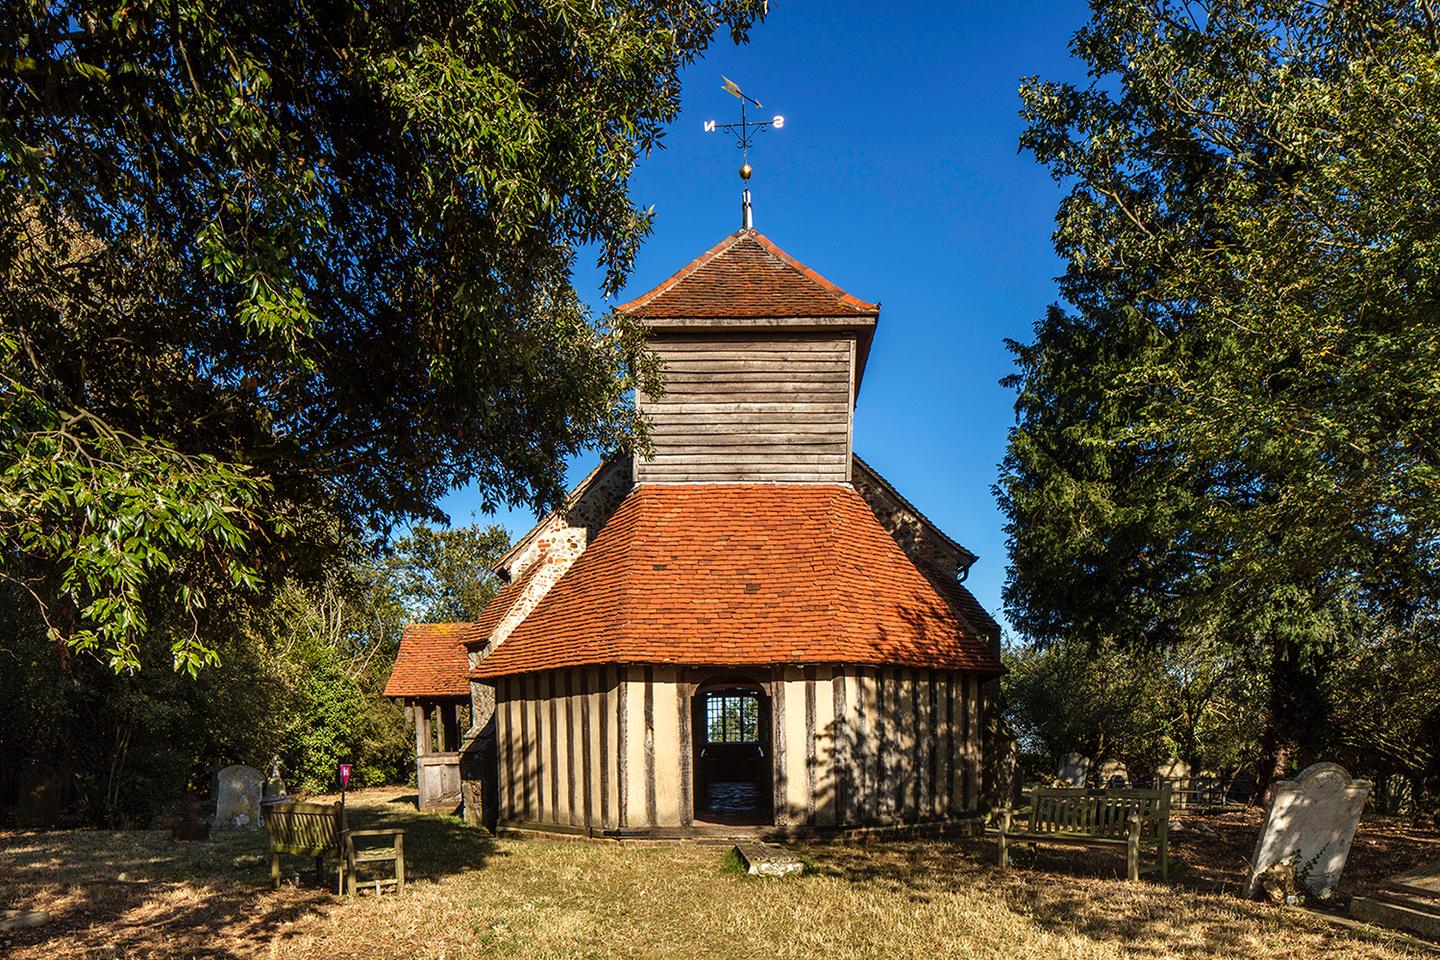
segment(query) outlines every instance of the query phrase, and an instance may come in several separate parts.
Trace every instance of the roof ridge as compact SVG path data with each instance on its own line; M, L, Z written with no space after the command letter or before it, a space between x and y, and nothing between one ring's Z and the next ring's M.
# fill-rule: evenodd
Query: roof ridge
M753 242L763 253L791 276L813 288L825 299L844 309L854 317L871 318L878 316L879 304L865 301L851 294L783 250L771 239L751 228L732 233L649 290L617 306L616 311L627 313L640 311L674 290L710 264L724 257L736 247L747 240Z
M876 480L905 507L913 513L921 523L933 530L943 540L960 551L970 561L964 565L967 569L979 559L978 555L958 542L923 512L911 501L899 492L898 488L886 478L874 467L852 450L851 457L857 463Z
M849 293L808 266L802 263L782 249L769 238L755 230L750 230L750 234L759 244L793 270L831 295L841 302L853 308L859 313L879 312L879 304L862 300Z
M747 231L743 229L730 234L672 274L653 288L622 304L617 305L615 309L620 312L628 312L644 305L671 289L706 264L739 241Z

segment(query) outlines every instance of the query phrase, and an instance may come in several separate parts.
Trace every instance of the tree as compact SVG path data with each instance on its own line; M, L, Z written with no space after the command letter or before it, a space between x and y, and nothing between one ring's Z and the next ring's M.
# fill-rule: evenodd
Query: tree
M492 570L510 548L509 534L501 527L494 525L483 528L476 525L449 529L438 529L421 525L397 542L385 564L382 575L410 620L432 622L468 621L477 619L501 584Z
M582 245L598 254L608 293L619 288L650 220L627 196L630 171L678 112L679 74L723 27L738 41L764 7L758 0L603 4L394 4L357 0L237 3L171 0L109 4L7 0L0 24L0 456L0 575L28 593L60 648L95 651L119 671L138 668L158 610L179 609L193 625L170 640L174 666L194 672L216 656L202 639L219 606L307 563L318 568L340 542L405 521L437 519L436 501L456 483L477 482L488 499L543 505L560 496L565 457L586 446L624 443L636 427L626 393L646 370L631 326L594 322L570 286L570 265Z
M1005 602L1015 623L1032 639L1079 637L1146 649L1213 643L1262 672L1268 697L1262 777L1273 777L1324 744L1328 709L1325 676L1356 637L1428 616L1440 598L1440 341L1433 335L1440 275L1434 212L1440 205L1434 158L1440 150L1440 37L1426 5L1101 0L1071 47L1092 73L1088 87L1029 80L1021 88L1027 127L1021 142L1068 190L1057 215L1056 247L1065 264L1059 304L1036 327L1034 343L1015 344L1017 412L998 489L1013 552Z
M351 543L316 577L281 580L264 602L238 611L235 619L208 631L204 641L220 653L220 663L193 678L164 669L165 644L146 645L142 670L117 674L95 658L79 657L62 666L38 626L36 606L12 585L0 584L0 806L13 800L27 763L52 772L62 783L67 815L76 822L120 824L151 823L187 793L206 793L215 768L236 762L264 768L272 757L281 757L288 787L302 791L331 789L337 762L352 761L357 785L403 782L413 770L413 736L399 706L381 695L395 658L403 625L419 612L431 615L452 608L456 597L476 600L494 585L489 570L510 547L500 528L468 526L446 530L416 530L383 553ZM151 630L180 632L190 629L173 610L171 619L153 621Z
M1030 779L1045 779L1053 775L1060 758L1074 750L1095 760L1120 759L1136 779L1149 777L1159 763L1177 757L1196 769L1211 769L1230 774L1252 763L1258 749L1250 675L1221 653L1199 645L1167 651L1123 650L1112 645L1096 646L1077 640L1058 640L1042 646L1015 647L1004 652L1007 674L1002 680L1008 722L1020 741L1021 755L1032 764Z

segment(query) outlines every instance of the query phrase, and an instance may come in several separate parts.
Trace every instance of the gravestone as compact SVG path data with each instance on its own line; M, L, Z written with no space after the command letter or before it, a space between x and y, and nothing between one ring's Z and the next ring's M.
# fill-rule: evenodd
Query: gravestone
M264 783L262 793L262 801L271 802L286 800L288 796L281 772L282 762L279 756L273 756L270 762L268 774Z
M1102 787L1109 788L1124 788L1129 786L1128 769L1123 762L1116 760L1110 760L1102 763L1099 769L1099 782Z
M1172 759L1157 765L1155 772L1155 784L1157 788L1167 783L1172 787L1172 807L1184 808L1188 805L1190 785L1190 769L1187 763L1178 759Z
M1078 753L1073 752L1062 758L1057 774L1057 778L1063 785L1073 787L1082 787L1086 784L1092 763L1090 759Z
M56 825L64 808L65 783L58 768L51 764L31 759L22 765L19 777L16 813L16 824L23 828L49 828Z
M235 765L222 769L216 776L216 808L214 823L217 827L256 828L260 826L261 801L264 778L260 771L252 767L241 765Z
M1257 842L1245 891L1247 897L1254 897L1261 875L1274 864L1287 862L1293 865L1299 879L1311 894L1323 899L1328 897L1338 884L1358 823L1371 787L1368 781L1352 779L1347 771L1336 763L1321 762L1308 767L1293 780L1276 781L1272 789L1272 798Z

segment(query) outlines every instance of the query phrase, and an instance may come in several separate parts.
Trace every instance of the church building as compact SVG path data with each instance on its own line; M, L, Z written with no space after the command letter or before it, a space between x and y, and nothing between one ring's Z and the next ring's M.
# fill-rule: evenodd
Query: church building
M643 324L663 369L663 395L636 397L653 435L648 456L610 456L569 494L564 505L516 543L496 571L506 583L477 622L407 627L386 695L403 700L416 720L421 806L485 803L485 819L503 830L533 830L615 837L680 837L741 832L801 834L966 822L980 809L983 688L1000 673L998 626L963 585L975 556L937 527L853 451L853 413L879 315L878 305L849 295L748 227L733 234L652 290L619 308Z

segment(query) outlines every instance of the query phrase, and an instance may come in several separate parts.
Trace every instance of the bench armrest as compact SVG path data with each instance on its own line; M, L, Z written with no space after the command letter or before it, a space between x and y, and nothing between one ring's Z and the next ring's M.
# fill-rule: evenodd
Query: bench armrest
M1012 821L1017 818L1029 816L1032 808L1028 805L1018 808L1013 808L1007 805L1000 811L1000 825L999 829L1002 834L1008 833L1012 827Z
M357 837L374 837L403 835L405 831L399 828L390 828L386 829L348 830L347 835L352 838Z

